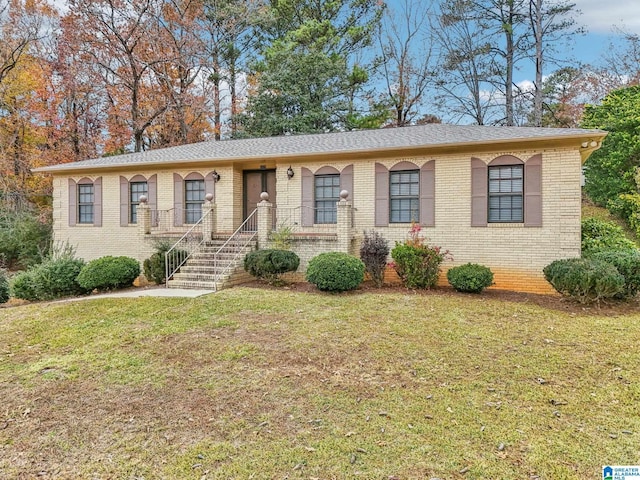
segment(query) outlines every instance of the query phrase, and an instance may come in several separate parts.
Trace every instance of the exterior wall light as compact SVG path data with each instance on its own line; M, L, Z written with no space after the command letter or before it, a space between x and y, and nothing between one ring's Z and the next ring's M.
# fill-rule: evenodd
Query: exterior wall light
M219 175L215 169L212 173L212 177L215 183L217 183L220 179L221 178L220 173Z
M289 179L293 178L294 174L294 172L291 166L289 166L289 168L287 170L287 175L288 179Z

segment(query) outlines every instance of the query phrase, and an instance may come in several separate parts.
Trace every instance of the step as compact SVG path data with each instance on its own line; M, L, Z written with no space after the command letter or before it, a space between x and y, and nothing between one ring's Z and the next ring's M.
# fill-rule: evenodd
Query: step
M216 265L224 266L225 267L230 264L235 264L242 265L244 256L239 256L234 262L234 258L229 256L230 257L226 257L218 258L216 262L213 257L198 257L196 258L192 257L187 260L186 265L189 266L194 266L213 267Z
M227 279L230 275L226 274L221 277L214 273L184 273L180 272L173 275L173 280L180 281L210 282L221 282Z
M238 251L224 251L219 253L213 252L207 252L199 251L192 254L190 258L202 258L213 259L214 257L223 258L232 258L237 256L243 258L250 250L242 250Z
M214 253L222 249L222 251L250 250L256 249L258 245L254 242L251 242L247 244L241 244L240 246L236 245L225 245L227 246L219 245L209 245L205 244L200 246L199 251L210 252Z
M219 290L223 287L214 282L206 282L184 281L171 280L167 283L169 288L176 288L198 290L198 289L215 291Z
M218 290L228 286L244 283L253 279L242 268L243 259L247 253L258 248L256 239L248 240L255 234L247 234L247 241L239 240L243 247L239 248L235 245L229 245L221 249L229 238L219 238L204 242L187 260L187 261L168 283L169 288L211 289Z
M202 250L198 250L192 253L192 257L195 256L202 257L225 256L232 256L239 255L243 256L254 250L250 248L244 248L242 249L225 249L220 251L218 250L208 250L204 249Z
M214 274L218 271L226 270L228 265L229 264L219 264L218 266L210 265L194 265L188 262L188 264L180 268L179 273L183 273L196 274L205 273Z

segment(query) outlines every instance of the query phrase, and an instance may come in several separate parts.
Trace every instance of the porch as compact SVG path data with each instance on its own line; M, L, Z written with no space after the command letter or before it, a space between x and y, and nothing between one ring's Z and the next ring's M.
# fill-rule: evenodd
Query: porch
M340 201L336 203L335 223L314 223L312 219L324 217L309 207L275 207L269 200L269 194L265 192L260 195L261 200L234 232L219 231L217 227L216 205L209 194L202 205L202 216L193 225L177 225L176 216L185 214L172 209L161 211L150 209L145 198L141 198L138 210L139 234L144 242L170 241L173 245L166 255L168 287L220 289L252 279L243 270L242 265L245 254L254 249L272 248L281 245L284 236L290 249L300 257L302 272L312 257L322 252L333 251L353 253L353 207L348 199L348 192L342 191Z

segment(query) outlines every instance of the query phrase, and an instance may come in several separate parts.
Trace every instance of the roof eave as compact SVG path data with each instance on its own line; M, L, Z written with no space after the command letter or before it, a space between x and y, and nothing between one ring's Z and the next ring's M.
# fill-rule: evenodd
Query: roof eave
M55 175L91 171L111 171L138 170L152 168L170 168L178 165L182 167L198 166L204 163L214 163L218 165L253 162L264 160L284 159L298 163L320 157L333 159L337 157L348 158L373 158L380 157L384 158L399 155L429 155L455 153L470 151L477 152L489 152L497 150L519 150L536 148L579 147L582 163L590 156L592 152L600 148L602 141L606 136L608 132L600 131L586 131L582 133L573 135L560 135L549 137L531 137L511 139L499 139L412 146L402 147L398 146L370 149L345 150L329 152L287 153L213 159L202 158L198 159L187 159L171 161L160 161L90 165L80 165L76 166L72 163L31 169L35 173L50 173Z

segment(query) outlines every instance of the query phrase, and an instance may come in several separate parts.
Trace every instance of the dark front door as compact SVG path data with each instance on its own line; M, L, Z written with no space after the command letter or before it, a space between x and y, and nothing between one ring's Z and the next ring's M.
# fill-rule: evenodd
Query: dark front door
M261 201L260 197L261 193L266 191L269 195L269 200L275 207L276 203L276 177L275 170L256 170L254 171L244 171L244 191L243 218L245 218L256 208L258 203Z

